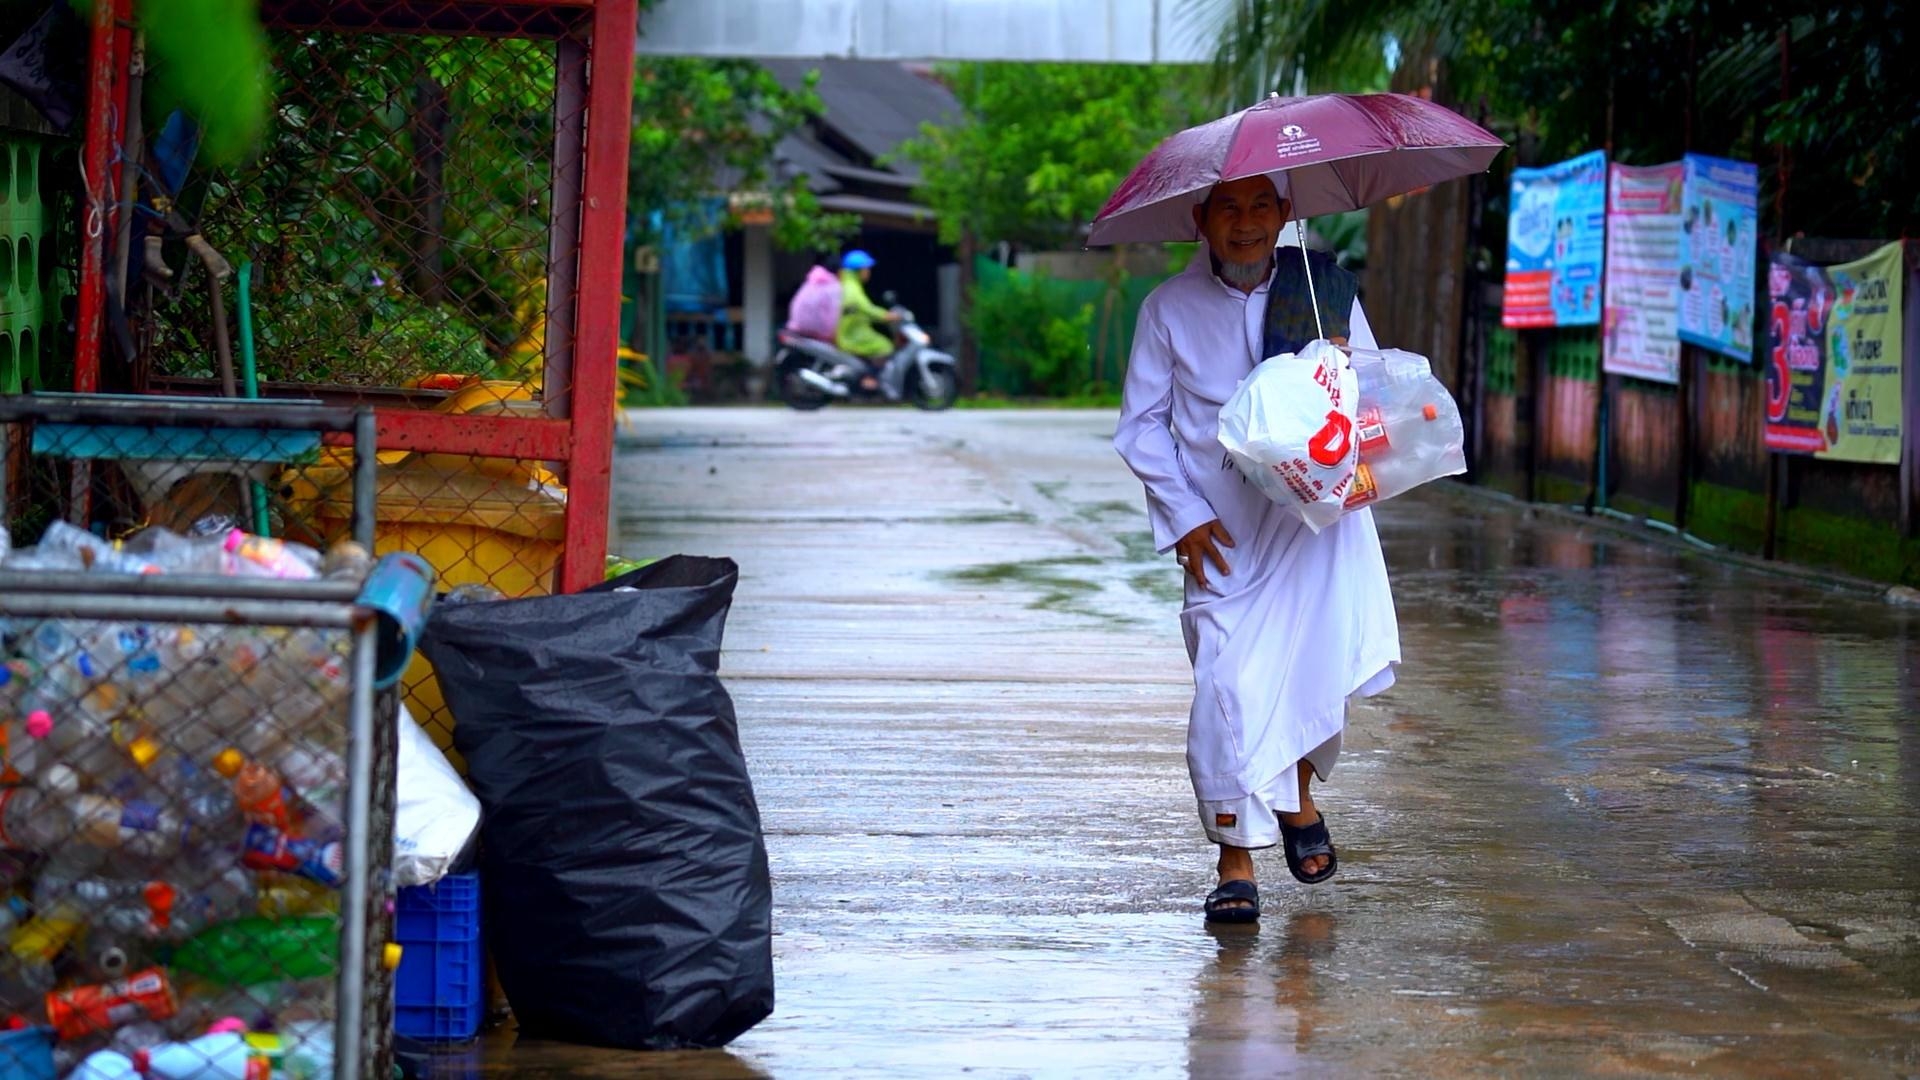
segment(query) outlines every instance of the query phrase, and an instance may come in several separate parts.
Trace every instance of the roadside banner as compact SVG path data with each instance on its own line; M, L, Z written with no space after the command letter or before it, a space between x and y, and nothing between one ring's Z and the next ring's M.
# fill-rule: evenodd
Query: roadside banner
M1513 328L1599 325L1601 321L1601 270L1604 248L1607 165L1605 151L1595 151L1552 166L1516 169L1512 179L1503 325Z
M1674 163L1648 167L1610 165L1606 222L1605 302L1602 344L1603 371L1670 384L1678 383L1680 374L1678 319L1684 164Z
M1818 457L1861 463L1898 464L1901 457L1902 412L1903 246L1896 241L1859 260L1825 268L1834 299L1825 342L1826 395L1822 405L1821 424L1826 447Z
M1685 175L1680 246L1678 334L1681 340L1742 361L1753 360L1753 338L1757 321L1754 307L1758 220L1758 170L1757 165L1690 153L1684 159Z
M1820 432L1820 409L1824 392L1826 319L1832 305L1831 289L1822 269L1783 251L1774 251L1768 260L1769 306L1768 358L1765 371L1765 446L1772 452L1813 454L1826 448Z

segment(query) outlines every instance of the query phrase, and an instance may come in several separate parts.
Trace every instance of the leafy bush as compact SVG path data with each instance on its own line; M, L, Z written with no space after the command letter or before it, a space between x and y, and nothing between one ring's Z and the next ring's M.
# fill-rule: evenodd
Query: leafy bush
M1047 274L1010 273L1000 280L980 283L973 288L967 322L984 358L991 356L1013 384L1002 388L1011 394L1062 397L1079 395L1091 391L1089 338L1095 312L1093 303L1061 304L1060 294Z

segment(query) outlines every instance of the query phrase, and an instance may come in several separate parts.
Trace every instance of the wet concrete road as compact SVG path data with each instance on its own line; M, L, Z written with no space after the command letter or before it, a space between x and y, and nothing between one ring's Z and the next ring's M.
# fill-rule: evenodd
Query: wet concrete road
M768 832L776 892L778 1012L726 1052L656 1057L523 1044L500 1032L475 1055L493 1075L716 1077L1478 1075L1920 1076L1920 614L1762 576L1458 494L1405 498L1379 513L1407 657L1396 689L1353 710L1345 758L1320 798L1343 856L1336 882L1313 890L1292 884L1276 851L1259 856L1267 915L1255 932L1208 932L1198 910L1212 877L1183 768L1183 724L1191 685L1175 618L1177 569L1150 551L1137 486L1107 446L1110 416L1087 413L833 411L807 416L763 409L636 413L617 460L618 551L732 555L744 570L725 660Z

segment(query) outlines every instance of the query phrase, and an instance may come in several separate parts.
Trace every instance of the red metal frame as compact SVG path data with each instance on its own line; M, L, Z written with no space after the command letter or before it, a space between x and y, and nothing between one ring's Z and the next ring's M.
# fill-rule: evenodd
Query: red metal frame
M534 460L558 463L568 482L565 540L557 587L571 593L602 579L609 527L622 254L638 0L266 0L262 13L274 27L355 31L563 38L562 62L585 55L585 127L556 137L556 204L577 203L577 219L554 222L561 241L552 253L574 248L572 311L549 321L549 332L572 330L571 340L549 351L547 417L451 415L393 407L376 408L379 448ZM116 145L126 101L132 0L99 0L94 7L84 159L88 184L75 363L75 390L98 390L106 315L105 270L113 227L111 193L118 190ZM578 93L579 81L561 78L562 93Z

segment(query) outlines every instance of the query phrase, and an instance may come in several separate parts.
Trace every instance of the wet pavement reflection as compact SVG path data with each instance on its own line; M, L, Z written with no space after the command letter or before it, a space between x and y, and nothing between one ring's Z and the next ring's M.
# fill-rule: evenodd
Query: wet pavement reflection
M441 1061L440 1075L749 1077L1458 1075L1916 1075L1920 1063L1920 613L1748 571L1467 495L1433 492L1390 503L1379 512L1408 661L1393 693L1354 707L1344 757L1322 799L1343 863L1330 887L1297 887L1273 851L1259 857L1266 916L1258 928L1207 930L1198 913L1211 876L1185 780L1182 733L1190 682L1174 614L1178 571L1151 553L1135 483L1106 446L1110 418L1086 413L834 411L809 416L755 409L637 413L616 463L618 552L731 554L744 570L724 658L766 823L776 891L777 1013L724 1052L644 1055L518 1041L509 1025Z

